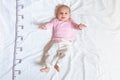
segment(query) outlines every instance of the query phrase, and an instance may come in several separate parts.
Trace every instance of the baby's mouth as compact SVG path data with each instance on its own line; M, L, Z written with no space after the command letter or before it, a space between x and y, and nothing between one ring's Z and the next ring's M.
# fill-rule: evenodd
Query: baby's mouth
M65 19L65 17L62 17L62 19Z

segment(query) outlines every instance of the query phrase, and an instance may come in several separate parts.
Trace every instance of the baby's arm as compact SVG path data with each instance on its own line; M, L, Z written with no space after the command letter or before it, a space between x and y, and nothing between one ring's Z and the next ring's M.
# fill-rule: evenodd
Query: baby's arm
M55 21L55 19L52 20L44 25L40 25L39 28L41 29L45 29L43 30L48 29L49 29L53 28Z
M46 27L45 25L40 25L39 27L40 29L44 29L45 31Z
M78 26L78 27L81 31L85 26L86 28L86 25L82 23L81 22Z
M72 19L70 19L75 28L76 29L80 29L80 30L84 28L85 26L86 28L86 25L81 23L79 24L75 23Z

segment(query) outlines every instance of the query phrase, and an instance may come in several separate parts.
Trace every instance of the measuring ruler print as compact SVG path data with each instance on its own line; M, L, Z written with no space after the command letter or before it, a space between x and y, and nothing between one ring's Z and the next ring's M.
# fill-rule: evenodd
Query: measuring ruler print
M17 76L21 74L21 71L18 67L17 69L17 65L21 63L22 61L23 60L19 58L18 55L23 51L23 47L18 44L22 41L23 41L23 36L19 34L21 30L22 31L24 29L24 25L20 22L24 19L24 15L19 12L20 10L24 8L24 6L22 2L20 1L22 0L16 0L16 17L15 30L15 40L14 47L13 60L12 73L12 80L15 80Z

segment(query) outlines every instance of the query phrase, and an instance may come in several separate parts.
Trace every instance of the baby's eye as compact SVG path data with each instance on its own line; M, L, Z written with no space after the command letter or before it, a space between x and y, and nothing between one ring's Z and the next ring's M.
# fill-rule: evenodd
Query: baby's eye
M63 14L61 11L60 14Z
M67 14L66 12L65 14Z

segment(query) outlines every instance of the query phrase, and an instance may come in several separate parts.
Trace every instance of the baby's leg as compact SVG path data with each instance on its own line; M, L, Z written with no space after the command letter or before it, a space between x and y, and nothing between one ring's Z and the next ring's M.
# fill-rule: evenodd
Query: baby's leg
M59 73L60 69L60 65L70 57L71 49L72 42L63 42L59 44L59 48L57 52L57 53L58 61L57 59L55 66L54 67Z
M40 71L43 72L49 72L50 69L52 65L52 61L56 54L56 50L57 46L55 42L51 47L46 54L45 67L41 68Z
M54 67L59 73L60 69L60 66L56 63L54 66Z
M49 72L50 70L50 68L48 67L44 67L46 68L41 68L40 71L43 72Z

